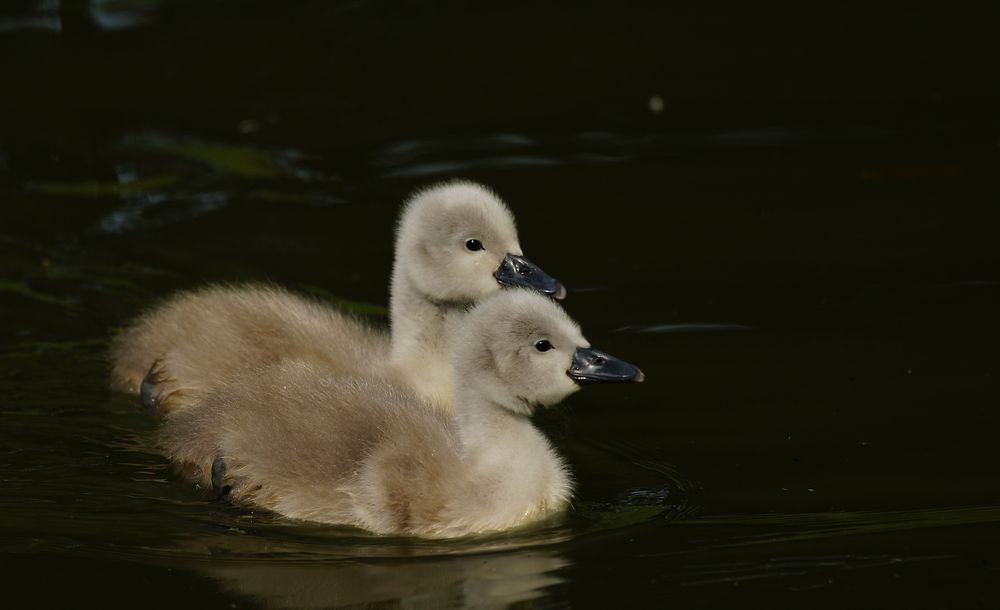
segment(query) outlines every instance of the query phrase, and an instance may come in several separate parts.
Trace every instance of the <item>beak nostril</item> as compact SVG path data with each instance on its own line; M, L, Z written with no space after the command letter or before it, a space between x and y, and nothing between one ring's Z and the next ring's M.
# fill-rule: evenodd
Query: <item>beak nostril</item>
M525 264L519 261L514 261L513 265L516 272L522 276L531 275L531 269L530 265Z
M565 288L557 281L531 262L521 256L507 253L493 275L500 285L506 287L525 287L559 300L565 297Z
M577 347L568 373L578 385L587 385L599 383L616 383L641 382L645 377L638 368L624 361L595 349Z

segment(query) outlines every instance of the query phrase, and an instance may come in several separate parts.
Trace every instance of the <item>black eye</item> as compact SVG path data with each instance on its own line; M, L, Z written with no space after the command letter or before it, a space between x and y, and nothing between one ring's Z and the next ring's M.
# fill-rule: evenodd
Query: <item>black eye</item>
M482 242L476 239L470 239L465 242L465 247L470 251L479 251L484 249Z
M547 340L543 339L535 342L535 348L540 352L545 352L553 349L553 345Z

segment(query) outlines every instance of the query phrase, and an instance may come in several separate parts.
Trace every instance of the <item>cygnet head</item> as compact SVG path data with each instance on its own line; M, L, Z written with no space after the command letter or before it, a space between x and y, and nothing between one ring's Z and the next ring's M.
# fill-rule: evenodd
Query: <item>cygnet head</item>
M641 382L645 376L637 367L593 348L583 336L578 326L555 302L528 290L508 290L490 297L472 309L456 335L453 352L457 387L472 388L490 400L516 413L529 415L535 406L548 406L556 403L585 385L616 382Z
M446 302L474 302L504 286L525 287L559 299L565 296L564 286L523 257L512 214L502 200L487 187L468 181L455 181L436 185L414 194L404 207L397 230L395 274L403 276L417 289L433 301Z

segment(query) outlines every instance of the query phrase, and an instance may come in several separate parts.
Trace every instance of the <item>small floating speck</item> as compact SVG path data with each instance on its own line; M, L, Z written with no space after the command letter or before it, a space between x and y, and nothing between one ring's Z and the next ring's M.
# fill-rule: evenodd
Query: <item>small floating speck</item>
M648 106L651 113L655 115L659 115L662 114L665 108L665 103L664 98L660 95L654 95L649 98L648 102Z

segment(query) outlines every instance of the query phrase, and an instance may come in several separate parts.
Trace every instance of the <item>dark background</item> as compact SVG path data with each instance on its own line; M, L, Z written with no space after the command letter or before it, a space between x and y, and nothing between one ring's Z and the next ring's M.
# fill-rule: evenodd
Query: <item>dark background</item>
M79 607L580 606L680 604L686 607L996 607L1000 511L997 430L1000 95L996 10L940 4L754 6L746 3L458 3L38 0L0 5L0 557L10 607ZM567 308L593 343L643 365L647 384L583 392L538 420L577 474L579 499L567 520L510 536L442 544L384 539L234 511L175 478L150 444L155 423L128 398L107 391L106 341L129 318L172 292L214 281L269 280L381 317L391 259L391 232L398 204L414 188L453 176L481 180L506 197L517 217L526 254L570 288Z

